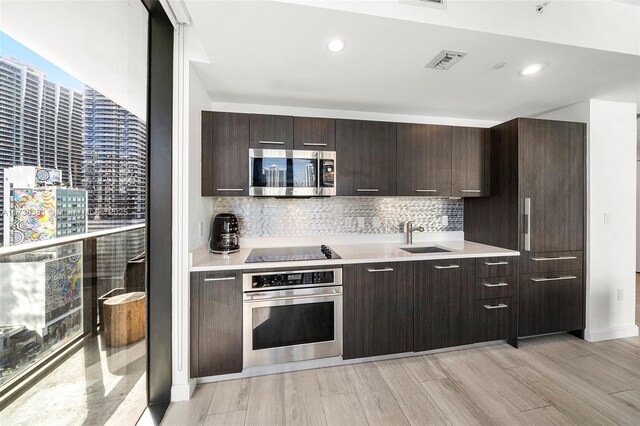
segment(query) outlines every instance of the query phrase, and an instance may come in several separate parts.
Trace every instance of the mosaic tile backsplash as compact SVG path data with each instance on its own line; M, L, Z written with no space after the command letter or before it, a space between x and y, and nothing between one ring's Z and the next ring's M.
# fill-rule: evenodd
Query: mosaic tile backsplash
M427 232L463 231L463 200L438 198L395 197L391 198L375 197L346 197L291 199L240 197L218 197L213 199L213 214L224 213L233 213L238 217L241 237L250 237L370 234L384 234L400 232L405 221L413 221L415 226L424 226ZM443 227L441 217L448 216L448 224Z

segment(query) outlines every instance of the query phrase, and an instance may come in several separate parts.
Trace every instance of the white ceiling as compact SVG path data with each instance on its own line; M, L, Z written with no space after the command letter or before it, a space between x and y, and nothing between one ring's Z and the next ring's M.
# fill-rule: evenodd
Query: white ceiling
M211 61L194 65L214 101L456 117L496 120L531 115L590 98L594 98L640 103L640 56L611 52L415 22L278 2L205 1L187 0L186 4L193 19L193 28ZM467 56L449 71L425 69L424 65L443 48L467 52ZM332 36L346 39L347 48L339 54L328 53L324 45ZM547 67L536 75L525 77L518 75L521 68L532 63L543 63ZM505 68L493 71L492 66L501 61L508 63Z

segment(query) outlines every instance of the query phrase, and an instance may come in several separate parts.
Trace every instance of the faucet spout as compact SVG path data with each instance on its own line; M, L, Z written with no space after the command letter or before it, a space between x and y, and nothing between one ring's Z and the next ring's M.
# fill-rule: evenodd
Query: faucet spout
M405 223L404 231L405 237L405 244L409 245L413 243L413 232L417 231L420 232L424 232L425 228L421 226L415 227L413 227L413 221L409 221Z

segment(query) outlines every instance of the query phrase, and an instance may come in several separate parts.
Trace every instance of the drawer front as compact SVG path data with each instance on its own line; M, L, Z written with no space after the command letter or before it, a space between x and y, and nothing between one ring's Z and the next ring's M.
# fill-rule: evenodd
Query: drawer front
M581 271L583 267L583 251L569 251L570 252L523 253L520 258L520 271L522 274L535 273L558 272L567 271Z
M515 285L514 277L498 277L494 278L477 278L475 281L475 300L511 297L513 294L513 289Z
M475 301L474 311L473 334L475 342L483 342L497 340L508 339L514 334L515 328L515 306L512 305L512 298L500 298L481 300Z
M476 273L477 277L495 277L510 276L514 274L514 267L517 257L492 257L488 258L484 258L476 259Z
M584 316L585 307L584 292L584 284L582 271L569 271L565 272L526 274L520 275L519 294L519 337L557 332L581 330L585 327Z

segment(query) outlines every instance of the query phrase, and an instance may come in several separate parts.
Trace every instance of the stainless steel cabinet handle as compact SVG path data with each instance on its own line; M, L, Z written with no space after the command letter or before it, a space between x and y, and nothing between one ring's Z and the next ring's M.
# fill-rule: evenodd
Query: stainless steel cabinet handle
M499 309L506 308L509 306L505 304L499 304L497 305L484 305L484 308L490 310L495 309Z
M276 141L264 141L260 140L259 143L261 144L278 145L284 145L285 143L286 142Z
M222 281L234 280L237 278L235 277L223 277L219 278L205 278L204 280L205 282Z
M217 191L226 192L233 192L244 191L244 189L242 188L217 188Z
M375 272L390 272L395 270L392 268L383 268L381 269L367 269L367 271L372 273Z
M303 143L304 146L327 146L327 143Z
M507 261L502 261L498 262L484 262L484 265L491 266L503 265L507 265L510 263Z
M483 192L481 190L471 189L462 189L464 190L460 190L460 192L465 193L479 193Z
M531 198L524 198L524 217L525 221L524 226L525 227L524 234L524 251L531 251Z
M491 283L484 283L482 284L486 287L492 288L490 287L499 287L508 286L508 283L504 282L501 282L493 284Z
M419 192L434 193L438 191L434 189L433 189L416 189L415 192Z
M380 190L376 188L359 188L355 190L358 192L377 192Z
M451 264L453 265L435 265L434 268L437 269L441 270L442 269L453 269L458 268L461 266L459 265Z
M575 256L563 256L559 257L543 257L531 258L531 260L536 262L545 261L549 261L566 260L570 260L577 259L577 257Z
M561 277L541 278L532 278L529 280L536 282L554 281L563 280L570 280L577 279L577 277L575 276L559 276Z

